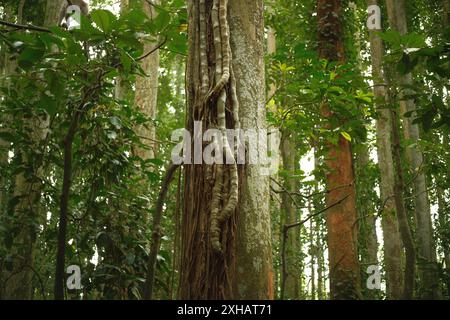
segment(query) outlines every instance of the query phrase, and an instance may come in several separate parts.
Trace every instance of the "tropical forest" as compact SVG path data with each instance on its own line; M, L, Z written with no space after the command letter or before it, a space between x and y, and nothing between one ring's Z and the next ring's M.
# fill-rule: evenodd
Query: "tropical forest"
M450 300L450 0L0 0L0 300L444 300Z

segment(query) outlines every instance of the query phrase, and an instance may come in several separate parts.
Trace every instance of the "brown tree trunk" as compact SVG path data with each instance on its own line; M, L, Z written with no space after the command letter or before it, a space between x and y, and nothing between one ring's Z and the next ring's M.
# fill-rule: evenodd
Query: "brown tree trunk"
M327 205L331 205L345 198L341 203L330 208L326 215L328 234L328 242L330 277L330 291L332 299L361 299L360 276L357 248L357 218L352 154L350 142L340 136L337 145L327 144L328 152L326 159L326 164L328 171L326 175L327 188L332 191L327 194L326 201ZM318 26L319 57L331 61L344 61L344 47L342 37L341 20L341 0L328 1L324 0L318 0L317 14ZM325 105L322 110L325 117L332 117L329 107Z
M261 176L261 166L248 164L241 166L234 164L209 165L203 164L185 164L184 209L182 220L182 247L180 285L180 299L268 299L273 297L273 278L271 252L271 233L269 209L269 189L268 176ZM188 105L186 126L190 133L194 132L194 121L201 121L203 130L216 126L222 132L226 129L260 129L266 129L265 118L263 4L261 0L242 1L238 0L221 0L190 0L188 4L189 22L189 51L187 71L187 91ZM229 153L225 138L223 151Z
M441 296L438 280L438 275L436 259L436 255L428 196L426 179L424 171L424 158L420 150L417 145L407 149L407 156L411 171L414 176L414 202L417 230L416 230L418 250L418 261L421 283L421 296L424 298L435 299ZM389 20L391 27L402 35L406 35L408 31L407 24L405 0L387 0L387 5ZM400 105L401 112L415 112L416 108L414 101L402 98L411 91L403 87L413 85L413 80L411 74L402 75L398 74L397 79L404 92L401 96ZM418 124L413 124L413 117L408 117L402 116L405 139L410 140L415 143L420 142L420 133Z

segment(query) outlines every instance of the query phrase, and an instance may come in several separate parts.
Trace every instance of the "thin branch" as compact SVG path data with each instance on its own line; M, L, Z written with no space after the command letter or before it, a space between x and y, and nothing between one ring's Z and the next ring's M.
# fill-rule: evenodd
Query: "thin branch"
M148 260L148 269L146 281L144 287L144 294L143 296L145 300L151 300L153 292L153 286L155 275L157 256L159 250L160 244L160 240L162 235L161 228L161 221L162 213L165 201L170 184L176 171L180 167L179 165L171 164L167 171L161 187L153 217L153 225L152 242L150 254Z
M136 61L140 61L144 59L152 54L162 47L167 41L167 36L165 36L164 40L160 42L157 46L147 53L140 57L136 59Z
M37 26L30 24L25 24L27 25L21 24L17 24L1 20L0 21L0 25L3 25L8 27L12 27L18 29L30 30L34 31L50 33L52 31L46 28Z
M281 295L281 299L284 299L285 283L288 274L286 266L286 244L288 237L288 233L289 229L302 225L307 222L314 217L319 215L334 207L338 205L348 198L350 195L349 193L348 195L339 200L323 209L315 213L310 215L304 219L296 223L291 224L283 226L283 231L282 250L281 254L282 274Z
M284 226L284 230L288 230L294 227L300 226L301 225L307 222L314 217L319 215L334 207L338 205L347 199L350 195L351 194L347 195L341 199L337 201L323 209L315 213L310 215L306 218L296 223L291 224L287 225Z

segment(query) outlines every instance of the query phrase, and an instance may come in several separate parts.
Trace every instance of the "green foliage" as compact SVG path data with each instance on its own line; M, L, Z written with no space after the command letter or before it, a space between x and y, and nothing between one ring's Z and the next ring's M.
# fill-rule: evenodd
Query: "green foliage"
M35 181L42 189L42 197L38 200L40 214L32 213L32 221L27 221L21 209L16 208L19 198L9 195L8 214L0 214L0 270L7 271L13 260L18 258L11 248L22 246L18 232L26 225L33 225L38 241L36 248L36 259L40 276L34 280L43 286L38 295L43 298L52 296L58 216L62 182L64 138L77 108L83 108L83 114L74 141L73 180L69 206L69 223L66 265L78 264L83 272L83 298L139 299L146 273L151 233L149 221L160 181L160 169L166 162L159 159L143 160L134 155L135 146L145 147L134 131L138 125L148 126L151 121L127 100L118 102L114 97L115 79L119 74L126 81L133 81L137 75L145 75L140 66L141 57L145 56L143 42L158 36L163 42L162 50L186 52L186 32L178 26L185 18L185 11L179 2L175 13L171 13L161 6L157 20L149 20L140 9L132 9L119 17L107 10L92 10L89 19L83 16L80 29L68 31L52 26L49 33L43 32L14 31L0 34L0 47L8 50L9 63L17 65L17 69L1 82L0 123L7 124L8 129L0 131L1 139L10 143L7 147L0 146L1 152L12 151L9 163L0 165L2 177L11 182L19 172L23 172L28 181ZM166 284L172 257L164 248L159 259L157 279ZM41 138L38 126L43 126L45 135ZM73 292L71 296L78 299L80 292ZM13 190L14 184L5 185L9 191ZM161 286L163 292L169 289ZM40 172L51 173L44 176Z

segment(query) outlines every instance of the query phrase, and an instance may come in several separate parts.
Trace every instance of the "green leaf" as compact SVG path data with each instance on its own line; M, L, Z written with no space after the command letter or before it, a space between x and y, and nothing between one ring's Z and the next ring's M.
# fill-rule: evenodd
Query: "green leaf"
M91 12L91 17L92 19L100 29L106 33L110 32L113 28L114 24L117 23L117 19L114 15L114 14L107 10L95 10Z
M347 140L351 142L352 140L352 139L349 133L348 133L344 131L343 130L340 134Z

